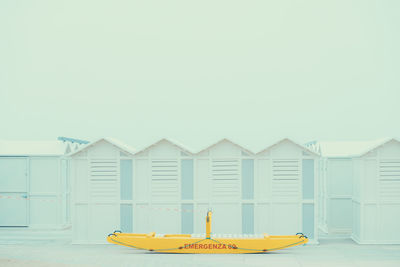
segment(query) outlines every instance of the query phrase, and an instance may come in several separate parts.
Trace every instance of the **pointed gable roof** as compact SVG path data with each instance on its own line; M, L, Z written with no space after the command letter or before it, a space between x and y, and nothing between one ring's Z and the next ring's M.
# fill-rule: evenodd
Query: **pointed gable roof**
M95 141L81 147L78 150L74 151L67 156L72 156L81 152L93 146L102 141L104 141L116 147L121 150L130 155L134 155L136 150L128 145L114 138L110 138L109 137L105 138L101 138Z
M280 140L267 147L256 153L256 154L260 154L265 152L276 146L277 146L282 143L287 141L291 143L300 148L300 149L308 152L315 156L319 156L317 157L321 156L316 152L288 138L284 138Z
M193 155L193 153L190 149L178 142L169 138L162 138L156 142L136 152L135 154L138 154L148 150L154 147L163 142L166 142L176 147L180 150L190 155Z
M400 144L400 141L398 139L394 138L387 138L385 139L381 139L380 141L376 142L366 150L359 154L358 157L360 157L364 156L370 152L381 147L390 142L394 141Z
M254 155L254 152L251 151L236 143L226 138L224 138L220 140L199 151L195 154L199 154L216 146L221 143L226 142L227 142L237 147L243 151L249 154L250 155Z

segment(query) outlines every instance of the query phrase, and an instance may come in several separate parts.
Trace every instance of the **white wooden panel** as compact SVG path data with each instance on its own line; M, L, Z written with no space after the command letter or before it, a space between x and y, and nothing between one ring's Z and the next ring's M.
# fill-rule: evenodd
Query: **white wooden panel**
M27 158L0 158L0 192L27 192Z
M269 204L259 204L255 206L255 234L269 233L270 231L270 222L273 218L270 217Z
M40 225L56 225L60 223L61 216L60 209L60 202L57 197L30 197L30 224L39 226Z
M157 160L151 160L151 195L153 201L159 201L178 200L180 195L179 194L179 180L178 161L175 159L161 159Z
M150 212L149 205L147 204L137 204L133 216L134 221L133 226L133 231L136 233L148 233L155 230L152 230L150 225L149 224L149 218Z
M55 158L50 159L44 158L30 158L30 193L32 194L39 193L37 194L44 193L60 193L60 182L59 160Z
M390 241L400 243L400 233L399 229L400 221L400 203L395 204L384 204L380 205L380 209L379 218L380 222L379 227L379 239L387 242Z
M119 221L119 205L113 204L96 204L91 206L90 212L89 227L89 238L90 242L97 243L107 243L106 240L107 235L117 229L119 229L120 224Z
M74 191L73 193L75 197L75 201L87 201L88 199L88 189L89 177L88 168L89 168L88 164L88 160L79 160L75 159L74 162L74 169L75 173L74 180Z
M330 198L329 212L330 210L329 217L329 229L333 231L339 231L337 232L344 231L351 232L352 224L352 200L350 199L340 198L336 199L332 198L331 200Z
M391 141L384 145L383 147L379 148L379 153L380 157L385 158L400 158L400 146L399 142L395 141Z
M270 165L269 160L258 160L258 167L257 178L256 180L258 184L256 184L256 198L259 199L266 199L269 197L270 187L271 178L270 175Z
M272 162L272 178L271 187L272 197L275 199L299 200L301 191L300 188L300 167L299 160L295 159L278 159L280 160L274 159Z
M61 222L64 223L70 223L70 190L71 190L70 185L70 180L71 178L68 171L69 167L69 161L65 159L61 159L61 172L60 177L61 181L61 185L62 201L60 202L61 206L62 219Z
M239 160L235 159L214 159L211 166L212 172L212 180L211 178L212 186L212 198L220 200L227 199L238 199L240 196L240 182L239 177L240 173Z
M226 141L219 143L210 149L210 156L216 158L236 157L240 157L241 155L241 149L235 145L227 141Z
M208 199L209 195L209 182L210 178L209 171L209 160L207 159L198 159L197 161L196 159L195 174L196 172L195 179L195 199L199 200L200 199Z
M242 222L241 213L241 206L238 204L226 203L228 204L213 204L212 207L213 212L212 223L212 233L219 234L242 234L241 220Z
M119 199L119 189L118 185L119 173L119 165L117 160L113 159L96 159L90 161L90 173L89 186L90 198L95 201L100 200L107 200L107 201Z
M377 185L378 187L377 178L377 164L376 160L365 160L365 171L361 181L364 185L364 188L362 196L365 200L370 201L376 201L377 199Z
M301 229L300 210L300 205L296 203L292 204L276 203L272 203L271 206L271 222L270 220L271 226L271 230L270 235L292 235L298 233L296 232L301 232L302 228Z
M179 208L179 204L153 204L151 211L150 224L153 230L157 233L167 234L180 233L181 231L181 222Z
M353 235L356 239L360 240L361 236L361 222L360 211L361 209L360 204L354 201L353 202L353 225L352 229Z
M327 163L327 159L321 159L320 162L319 167L318 196L317 194L318 208L318 222L321 227L326 231L327 226L326 213L326 198L327 200L326 183L327 172L325 169Z
M393 181L385 180L381 180L379 184L379 191L380 199L383 200L390 200L399 201L400 199L400 180L391 180Z
M149 187L150 178L149 175L149 161L146 159L137 159L136 161L135 159L134 174L135 172L134 179L134 190L135 192L133 197L137 200L142 201L150 200L149 199L149 194L150 196Z
M76 154L75 153L73 157L76 158L80 157L82 158L87 157L88 154L86 150L83 150L81 151Z
M26 198L26 193L6 193L0 192L1 197L0 200L0 226L28 226L28 215L27 217L28 209L28 201Z
M364 216L362 219L362 230L363 236L362 241L374 241L378 239L376 238L379 238L377 234L377 218L378 214L377 209L377 205L371 204L369 205L364 205Z
M290 141L284 141L275 146L270 149L271 157L278 158L297 158L302 157L302 150Z
M353 170L352 159L346 160L329 160L328 170L329 174L329 185L328 189L331 196L349 196L352 194L353 174Z
M400 157L399 159L383 160L382 159L379 163L379 196L381 200L400 200Z
M175 158L179 156L180 151L177 147L166 141L164 141L159 143L155 146L150 148L150 156L154 158Z
M28 215L27 217L28 210L27 189L27 158L0 158L0 226L28 226Z
M360 200L361 196L361 177L363 176L364 172L363 160L353 160L353 198Z
M88 153L89 157L94 158L116 158L118 155L120 150L118 149L114 146L109 143L104 141L101 141L96 144L96 145L89 148L88 149Z
M74 209L74 213L72 226L73 232L73 242L76 243L86 243L88 240L88 205L75 205Z

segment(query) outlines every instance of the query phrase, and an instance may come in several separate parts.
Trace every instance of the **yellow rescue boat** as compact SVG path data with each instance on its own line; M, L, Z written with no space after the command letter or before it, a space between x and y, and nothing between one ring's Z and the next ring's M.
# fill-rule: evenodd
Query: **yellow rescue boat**
M108 242L133 248L151 251L169 253L192 253L215 254L262 253L291 247L307 243L309 239L303 233L297 233L296 235L282 236L270 236L265 233L263 238L211 238L211 220L212 212L208 211L206 219L206 238L201 238L193 237L189 234L167 234L163 236L157 237L154 232L147 234L124 233L117 231L108 235L107 240Z

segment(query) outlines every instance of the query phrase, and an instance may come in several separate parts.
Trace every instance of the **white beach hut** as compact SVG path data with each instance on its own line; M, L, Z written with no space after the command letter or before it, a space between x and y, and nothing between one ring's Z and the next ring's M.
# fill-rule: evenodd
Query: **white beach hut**
M323 234L332 237L350 237L352 233L353 217L353 167L353 158L377 144L377 141L316 141L309 142L306 146L315 151L321 155L320 161L319 197L318 195L319 205L319 215L318 224Z
M357 242L361 244L400 244L400 233L399 229L400 215L400 142L394 138L383 141L354 158L353 208L353 231L352 238Z
M360 244L400 244L400 236L397 232L398 222L400 218L400 143L395 139L382 139L370 141L320 142L310 142L307 146L321 154L320 194L319 198L320 206L319 226L322 231L329 236L351 237Z
M154 231L158 233L193 233L193 174L194 170L193 161L193 155L191 151L183 145L170 139L165 138L137 152L134 157L134 170L133 175L134 193L129 200L129 209L133 208L134 220L130 227L136 232L147 232Z
M227 139L223 139L196 153L195 159L194 192L193 204L195 212L194 217L194 233L200 233L204 232L204 224L203 220L204 214L209 208L214 211L213 232L220 234L254 234L254 208L253 204L254 198L254 153L243 147Z
M318 163L319 155L313 151L286 138L266 148L256 154L255 173L254 206L255 204L255 222L254 226L257 233L268 233L272 235L284 235L302 232L308 236L311 242L318 242L317 220L318 212L318 204L317 200L318 192Z
M70 143L57 141L0 141L0 228L2 238L8 238L11 233L14 239L19 238L35 238L35 233L39 233L44 234L39 230L51 230L62 229L67 227L69 219L67 182L67 177L68 163L64 155L71 150Z
M71 168L70 174L71 186L72 239L73 243L105 243L105 236L113 230L121 228L121 221L132 221L132 213L125 207L125 197L132 194L132 160L134 149L112 138L103 138L84 146L70 154Z

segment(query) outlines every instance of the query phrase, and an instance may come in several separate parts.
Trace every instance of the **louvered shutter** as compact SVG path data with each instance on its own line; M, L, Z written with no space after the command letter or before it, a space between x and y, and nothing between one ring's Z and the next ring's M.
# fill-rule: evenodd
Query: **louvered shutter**
M381 160L379 166L379 194L381 199L385 200L396 199L400 199L400 159L395 160Z
M114 158L109 160L90 160L90 196L92 200L109 200L117 198L118 194L118 185L117 181L118 175L118 163Z
M286 198L295 199L299 197L300 190L299 189L300 171L299 160L288 160L272 160L272 196L275 198Z
M152 196L153 200L158 200L162 201L167 200L176 200L178 197L178 160L152 160L151 173Z
M220 159L216 160L212 160L212 197L216 199L233 198L238 198L240 191L239 177L240 173L239 164L239 160L235 159Z

